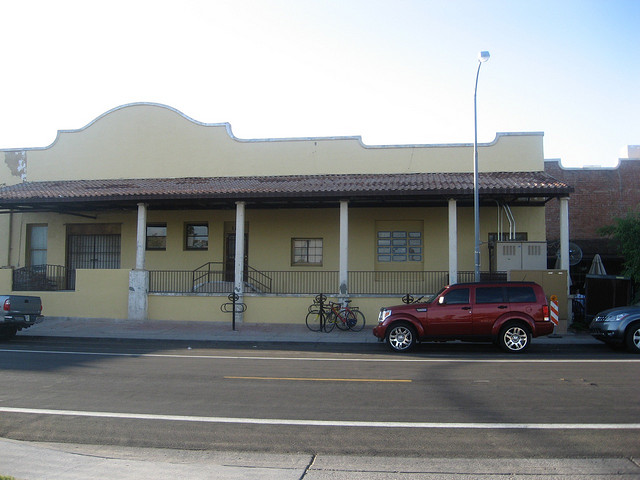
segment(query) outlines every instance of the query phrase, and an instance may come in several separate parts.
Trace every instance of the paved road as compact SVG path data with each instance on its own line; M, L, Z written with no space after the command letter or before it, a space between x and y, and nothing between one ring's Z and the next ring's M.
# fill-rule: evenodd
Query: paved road
M1 346L0 355L3 388L0 394L0 437L18 440L155 448L242 452L246 455L288 455L309 470L310 459L345 458L355 464L358 458L393 457L383 465L396 465L396 471L432 473L419 458L439 459L441 467L462 457L480 459L574 459L623 459L627 467L640 457L640 389L637 382L640 358L590 345L561 349L540 344L527 355L515 357L499 353L492 346L453 344L427 346L408 356L389 355L382 345L348 345L234 344L120 341L81 341L25 338ZM409 458L411 468L400 468L396 462Z

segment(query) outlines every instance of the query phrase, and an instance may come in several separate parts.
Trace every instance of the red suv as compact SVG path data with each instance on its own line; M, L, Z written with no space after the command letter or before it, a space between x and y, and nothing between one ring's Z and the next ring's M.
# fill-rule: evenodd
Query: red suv
M505 351L513 353L522 352L529 347L532 337L551 334L555 325L550 321L548 304L542 287L532 282L501 282L499 283L476 283L456 284L447 286L425 303L417 303L381 308L379 316L379 323L373 330L373 334L381 340L385 341L390 349L397 352L406 352L412 349L418 342L458 340L471 341L492 341L500 345Z

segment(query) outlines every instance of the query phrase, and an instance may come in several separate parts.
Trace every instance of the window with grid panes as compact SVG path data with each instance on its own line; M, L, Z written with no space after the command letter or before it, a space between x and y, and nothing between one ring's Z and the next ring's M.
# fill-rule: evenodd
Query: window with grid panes
M306 265L321 266L323 259L323 240L318 238L312 239L294 238L292 241L292 265Z
M423 258L422 232L416 231L409 231L392 230L388 231L377 231L377 258L378 262L422 262Z

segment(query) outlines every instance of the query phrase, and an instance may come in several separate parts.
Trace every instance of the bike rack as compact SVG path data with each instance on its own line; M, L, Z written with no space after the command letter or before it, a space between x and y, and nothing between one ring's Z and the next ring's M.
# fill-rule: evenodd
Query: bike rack
M236 313L244 313L247 309L246 303L239 302L241 303L236 302L239 300L239 295L235 293L232 293L227 296L230 302L222 304L220 308L223 313L232 313L232 330L236 330L235 326L236 322Z
M411 304L414 302L414 298L412 295L408 294L406 294L406 295L402 297L402 302L405 304Z
M320 293L314 298L314 305L318 305L319 310L320 314L320 332L324 331L325 316L324 313L324 303L326 302L327 298L324 294Z
M424 297L424 296L419 297L418 299L414 298L411 294L407 293L406 295L402 297L402 302L405 304L412 304L420 302Z

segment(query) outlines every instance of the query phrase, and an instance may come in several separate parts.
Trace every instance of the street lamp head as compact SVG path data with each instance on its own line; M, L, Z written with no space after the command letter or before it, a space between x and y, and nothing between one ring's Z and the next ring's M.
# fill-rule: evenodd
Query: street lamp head
M478 60L483 63L488 61L490 57L490 53L487 51L481 51L478 56Z

